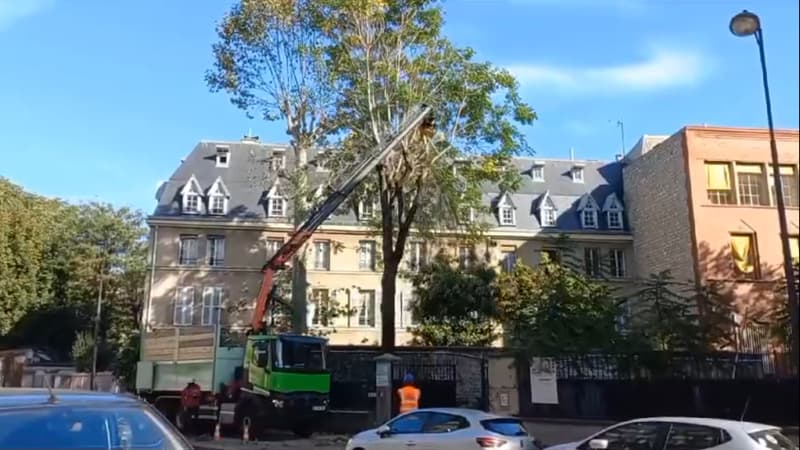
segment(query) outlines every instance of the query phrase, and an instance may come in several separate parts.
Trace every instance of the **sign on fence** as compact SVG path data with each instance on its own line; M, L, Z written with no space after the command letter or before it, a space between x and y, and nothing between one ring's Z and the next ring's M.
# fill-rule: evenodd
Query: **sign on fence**
M532 403L537 404L558 404L557 378L556 361L552 358L545 358L533 357L530 363L530 376Z

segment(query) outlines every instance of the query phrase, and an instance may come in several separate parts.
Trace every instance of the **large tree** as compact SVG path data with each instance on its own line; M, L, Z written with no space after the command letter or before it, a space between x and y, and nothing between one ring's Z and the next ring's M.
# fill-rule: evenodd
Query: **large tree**
M601 281L589 279L566 265L553 261L547 261L535 268L518 262L513 271L500 275L496 282L499 291L498 302L501 318L509 343L515 348L527 356L540 355L557 355L561 353L582 353L615 348L620 338L616 325L619 311L611 289Z
M258 111L266 120L285 119L297 158L296 179L307 176L303 151L335 136L331 145L338 151L325 153L332 172L342 174L384 142L387 133L395 132L411 110L424 103L434 107L439 133L432 137L411 136L386 160L353 198L353 206L360 201L379 203L381 213L374 224L382 236L382 344L387 350L395 347L394 300L399 266L409 235L454 225L469 209L483 210L480 186L487 181L496 184L498 190L513 190L520 176L511 164L511 158L528 149L518 126L529 124L535 119L535 112L519 98L516 80L506 71L476 60L470 48L458 48L442 36L443 10L434 0L240 0L219 27L220 40L214 47L217 63L208 78L211 88L229 91L235 104L249 111ZM295 182L296 198L307 198L306 184ZM293 286L293 302L306 301L296 291L301 291L300 279ZM464 160L457 174L452 170L455 163Z
M335 92L324 56L327 43L317 20L319 4L316 0L242 0L234 4L217 28L218 40L213 47L215 67L207 73L206 80L212 91L226 91L231 97L231 103L246 111L249 117L258 116L267 121L281 121L285 126L294 159L291 171L276 171L272 161L268 160L260 183L265 190L269 189L277 182L282 184L282 191L290 197L293 223L297 226L304 220L310 206L308 172L309 152L313 147L323 145L327 137L337 126L333 123ZM305 328L306 288L304 264L305 246L292 260L291 306L293 328L300 332Z
M520 175L511 163L513 157L528 149L519 126L530 124L536 117L534 111L521 100L515 79L509 73L486 62L476 61L473 49L457 47L442 35L443 12L438 2L430 0L391 1L373 0L321 0L319 22L331 44L326 53L342 97L338 104L338 115L345 126L334 166L346 166L382 144L386 133L395 132L415 107L425 104L433 107L438 131L432 140L415 135L402 142L398 150L388 157L363 187L354 200L379 203L381 212L375 224L381 235L383 264L381 289L382 347L390 351L395 345L395 305L396 281L406 244L412 232L423 234L461 223L470 210L486 211L480 189L488 182L499 191L515 189Z
M415 343L424 345L445 346L490 346L498 336L497 305L497 289L494 283L497 274L496 269L476 260L463 269L456 267L450 257L440 253L431 264L426 264L410 276L414 289L414 296L416 300L412 306L412 312L419 321L412 331Z

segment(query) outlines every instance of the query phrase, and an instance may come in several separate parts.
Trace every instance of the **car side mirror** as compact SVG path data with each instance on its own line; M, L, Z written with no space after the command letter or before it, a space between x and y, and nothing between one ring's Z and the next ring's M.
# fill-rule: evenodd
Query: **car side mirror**
M387 425L381 425L376 431L377 434L382 438L389 437L387 436L391 435L391 430L389 426Z
M589 448L593 450L607 450L608 448L609 443L607 439L591 439L589 442Z

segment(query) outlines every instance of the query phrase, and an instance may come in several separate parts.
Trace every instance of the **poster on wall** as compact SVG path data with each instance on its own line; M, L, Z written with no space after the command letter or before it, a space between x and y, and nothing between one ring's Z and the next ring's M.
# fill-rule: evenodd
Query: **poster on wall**
M557 378L556 361L552 358L547 358L533 357L530 364L531 401L535 404L558 404Z

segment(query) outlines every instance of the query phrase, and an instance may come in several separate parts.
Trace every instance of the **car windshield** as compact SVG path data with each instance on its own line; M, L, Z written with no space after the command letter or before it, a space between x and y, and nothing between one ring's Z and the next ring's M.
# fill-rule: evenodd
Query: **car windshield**
M108 407L75 405L48 405L26 408L18 408L0 411L0 448L33 449L133 449L190 450L191 448L161 417L142 406L120 406Z
M749 435L752 439L762 446L770 450L791 450L799 448L789 438L784 435L777 429L769 429L750 433Z
M280 357L278 363L278 368L289 369L316 370L321 370L325 369L325 364L323 352L323 343L305 340L287 339L285 338L279 341L280 351L279 349Z
M485 420L481 422L482 426L487 430L492 432L506 436L527 436L527 431L520 421L513 419L492 419L490 420Z

